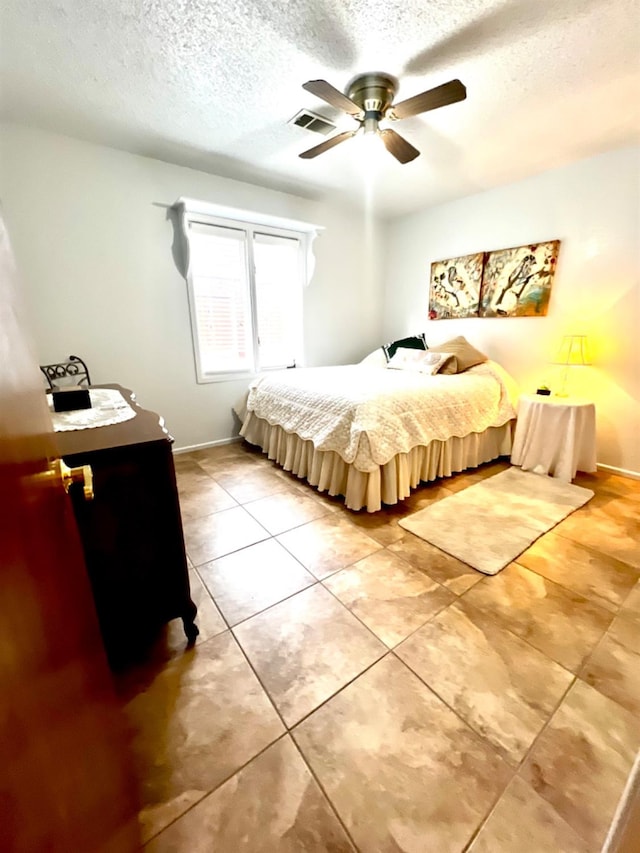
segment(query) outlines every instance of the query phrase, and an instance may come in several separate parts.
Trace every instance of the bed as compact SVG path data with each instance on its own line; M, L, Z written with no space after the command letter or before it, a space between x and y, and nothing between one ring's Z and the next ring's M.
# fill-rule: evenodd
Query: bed
M365 359L363 364L281 370L259 375L250 385L241 418L240 436L260 449L279 465L328 495L343 495L348 509L376 512L385 504L394 504L407 497L419 483L453 474L510 453L517 389L510 375L495 361L486 360L458 373L433 375L413 369L389 369L391 365Z

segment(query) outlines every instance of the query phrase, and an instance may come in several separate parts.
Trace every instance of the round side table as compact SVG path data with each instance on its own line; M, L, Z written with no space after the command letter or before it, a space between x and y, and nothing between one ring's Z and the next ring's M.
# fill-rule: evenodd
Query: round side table
M579 398L547 396L533 394L520 396L518 403L518 414L511 458L512 463L532 472L552 476L570 483L578 470L592 472L596 470L595 406L593 402Z

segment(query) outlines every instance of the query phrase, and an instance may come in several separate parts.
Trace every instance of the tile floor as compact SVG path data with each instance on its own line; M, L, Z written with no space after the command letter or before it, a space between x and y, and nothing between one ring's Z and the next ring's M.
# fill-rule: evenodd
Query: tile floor
M539 540L499 575L487 578L400 528L399 518L507 467L501 461L420 488L403 504L372 515L354 513L286 474L246 445L235 444L175 457L192 583L201 634L195 647L187 651L179 622L171 624L146 663L120 676L118 687L130 726L140 782L144 839L150 851L415 851L493 853L552 853L600 851L640 742L640 482L607 474L580 475L577 482L593 489L596 497Z

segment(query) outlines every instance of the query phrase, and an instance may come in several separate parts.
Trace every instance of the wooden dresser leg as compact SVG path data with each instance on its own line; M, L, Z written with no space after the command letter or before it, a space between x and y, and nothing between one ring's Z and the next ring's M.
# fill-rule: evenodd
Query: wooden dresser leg
M193 644L199 634L199 629L195 623L195 619L197 614L197 606L190 600L185 612L182 616L183 626L189 645Z

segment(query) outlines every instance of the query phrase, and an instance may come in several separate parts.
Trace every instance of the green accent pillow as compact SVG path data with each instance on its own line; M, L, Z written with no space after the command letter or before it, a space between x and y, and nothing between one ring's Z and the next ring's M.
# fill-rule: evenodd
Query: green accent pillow
M425 333L422 333L418 335L403 338L382 346L387 362L393 357L398 348L405 348L423 350L428 350Z

